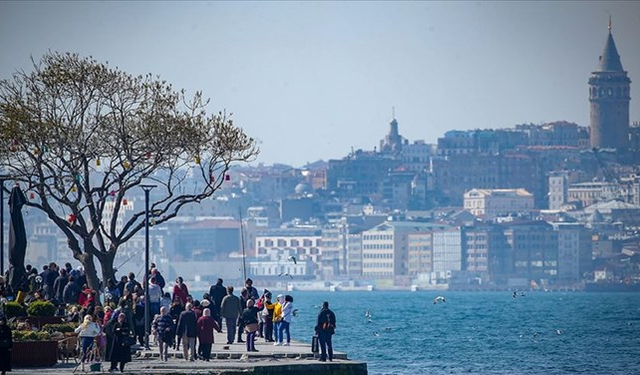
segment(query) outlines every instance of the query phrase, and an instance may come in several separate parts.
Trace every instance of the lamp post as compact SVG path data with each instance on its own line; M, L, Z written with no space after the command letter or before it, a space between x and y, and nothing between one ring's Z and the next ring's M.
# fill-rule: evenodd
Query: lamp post
M0 276L4 276L4 184L6 180L10 177L5 175L0 175Z
M149 315L150 311L149 290L149 256L150 258L149 251L149 194L152 189L156 187L156 185L146 185L144 184L139 186L144 190L145 196L145 275L144 279L146 283L144 290L145 292L145 310L144 308L145 317L144 321L145 327L145 349L150 350L149 343L150 328Z

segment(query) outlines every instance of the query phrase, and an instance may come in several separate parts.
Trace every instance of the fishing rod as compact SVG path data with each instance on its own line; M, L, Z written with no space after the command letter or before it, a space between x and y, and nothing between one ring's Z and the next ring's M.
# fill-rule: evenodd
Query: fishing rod
M116 270L120 270L120 268L124 265L130 260L138 254L135 253L132 255L121 264L117 267L116 266Z
M243 258L243 272L244 280L248 279L247 278L246 269L246 260L245 245L244 241L243 222L241 210L241 206L240 208L239 206L240 229L241 235L242 254L243 254L242 260Z

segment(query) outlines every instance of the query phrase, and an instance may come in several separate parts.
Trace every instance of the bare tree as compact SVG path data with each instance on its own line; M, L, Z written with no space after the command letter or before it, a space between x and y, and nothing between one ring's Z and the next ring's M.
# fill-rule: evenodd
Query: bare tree
M119 215L127 203L127 194L140 193L139 184L156 183L149 215L157 225L174 218L185 204L196 203L214 194L220 187L232 163L252 161L259 151L254 140L237 127L226 113L208 115L205 110L207 104L200 91L187 99L184 90L176 91L168 83L150 75L134 76L90 58L83 58L76 54L49 52L38 62L32 59L33 72L17 71L12 78L0 81L0 166L32 197L27 205L43 211L65 235L74 257L84 265L90 288L98 288L99 279L94 257L100 262L103 280L114 276L113 265L118 248L145 227L145 210L133 212L122 225L117 225ZM198 183L191 192L179 187L188 175L197 177Z

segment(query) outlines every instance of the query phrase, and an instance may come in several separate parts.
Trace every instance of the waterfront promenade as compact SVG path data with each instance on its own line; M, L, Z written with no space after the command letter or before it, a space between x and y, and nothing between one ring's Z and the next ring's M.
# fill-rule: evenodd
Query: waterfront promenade
M346 353L335 352L333 362L320 362L317 357L311 351L310 343L306 343L292 341L290 346L275 346L260 338L255 342L258 352L246 352L246 343L226 344L226 333L216 333L212 353L212 359L208 362L197 360L193 362L184 359L182 350L170 349L169 361L161 362L157 346L151 345L151 350L141 350L134 354L132 362L126 365L124 373L131 374L217 374L221 375L244 374L276 374L280 375L303 374L366 375L367 371L366 363L348 360ZM67 363L58 363L55 367L41 368L14 368L12 373L31 374L63 374L82 373L81 368L72 359ZM102 362L102 372L108 372L110 363ZM86 373L95 373L89 371L89 366L85 365Z

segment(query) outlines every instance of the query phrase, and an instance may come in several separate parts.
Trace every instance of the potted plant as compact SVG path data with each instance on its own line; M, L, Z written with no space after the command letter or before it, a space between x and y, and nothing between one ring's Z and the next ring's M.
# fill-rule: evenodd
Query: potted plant
M4 309L5 315L7 319L10 319L14 317L25 317L27 316L27 312L24 306L17 302L8 302L4 304Z
M75 328L79 325L72 323L64 323L60 324L44 324L40 330L48 332L53 335L57 333L61 333L63 337L73 336L77 336L77 333L75 333Z
M62 318L54 316L56 308L54 304L48 301L34 301L29 304L27 308L27 312L29 316L28 320L33 327L41 328L44 324L57 324L62 323Z
M17 367L43 367L56 365L58 356L57 354L58 346L57 341L51 340L51 336L48 332L24 331L17 330L13 332L13 337L12 364Z

